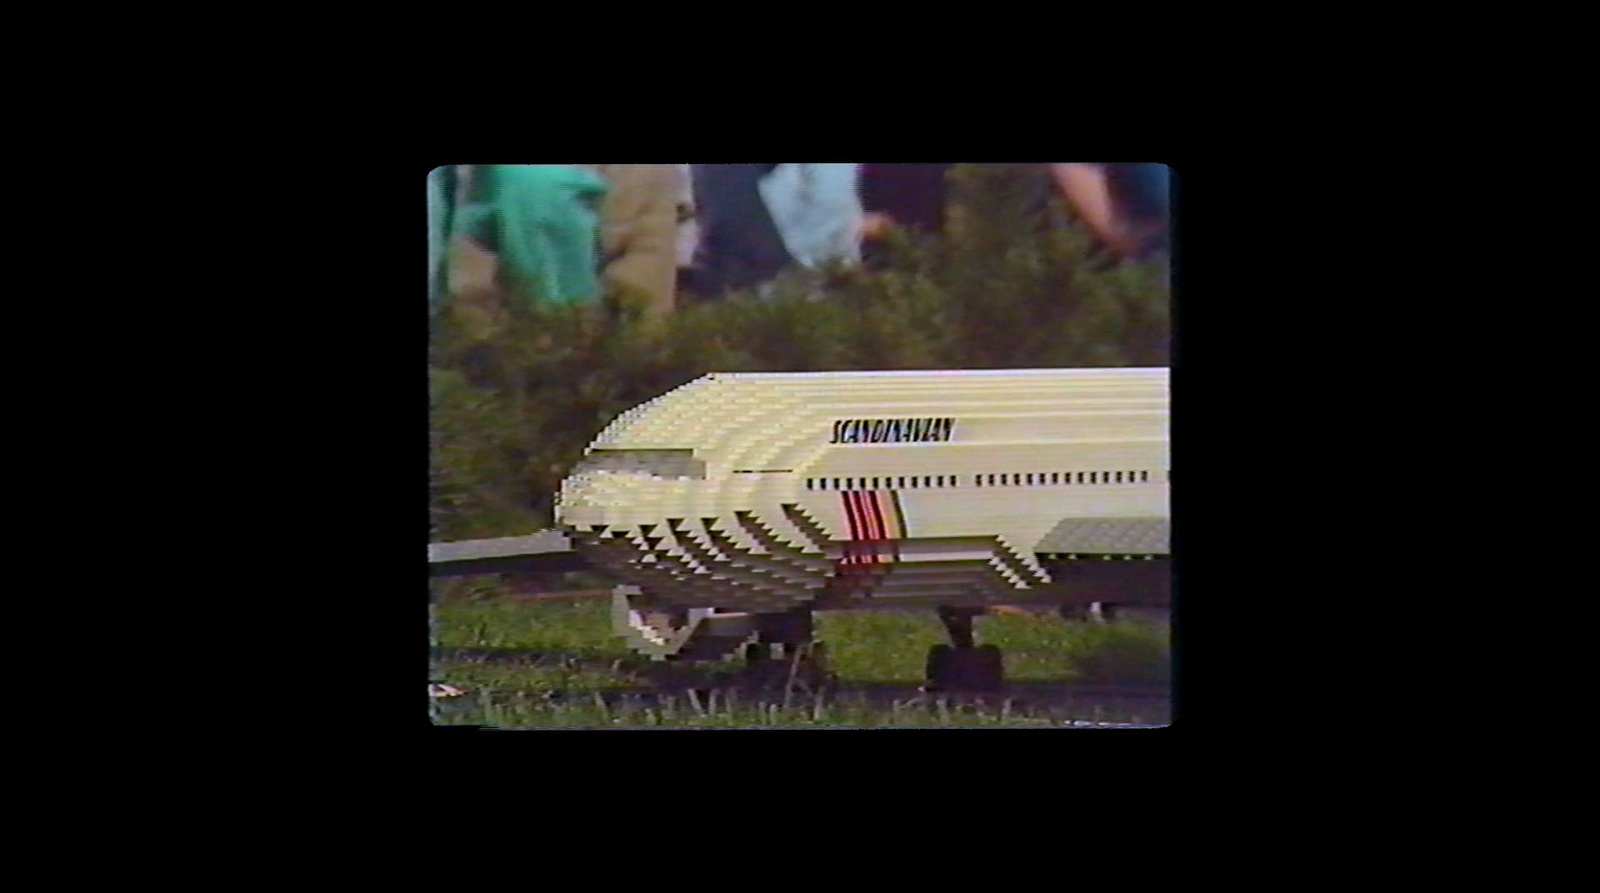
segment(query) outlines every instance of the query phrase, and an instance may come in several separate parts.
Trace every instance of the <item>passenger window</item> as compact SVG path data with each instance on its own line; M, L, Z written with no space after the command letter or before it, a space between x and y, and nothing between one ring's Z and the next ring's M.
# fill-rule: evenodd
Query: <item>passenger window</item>
M924 487L932 487L932 480L931 476L924 476Z
M1140 478L1141 482L1148 482L1148 471L1140 471Z
M833 483L833 487L832 488L836 490L841 489L841 479L837 478L832 479Z

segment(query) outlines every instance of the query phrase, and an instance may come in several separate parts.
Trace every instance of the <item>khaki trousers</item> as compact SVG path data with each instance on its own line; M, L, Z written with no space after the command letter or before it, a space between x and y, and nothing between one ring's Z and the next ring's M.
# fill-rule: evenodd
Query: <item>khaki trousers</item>
M611 188L601 207L601 237L603 258L602 281L638 295L644 302L648 315L659 318L669 315L674 306L677 266L678 206L684 187L681 166L668 164L587 165L610 181Z

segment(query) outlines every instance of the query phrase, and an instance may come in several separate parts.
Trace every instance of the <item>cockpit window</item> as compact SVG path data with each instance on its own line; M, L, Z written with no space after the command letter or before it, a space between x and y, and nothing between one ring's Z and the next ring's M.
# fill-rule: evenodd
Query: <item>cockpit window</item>
M684 477L701 480L706 479L706 465L704 460L694 457L692 449L595 449L575 467L573 474L600 471L628 474L646 474L664 479L673 480Z

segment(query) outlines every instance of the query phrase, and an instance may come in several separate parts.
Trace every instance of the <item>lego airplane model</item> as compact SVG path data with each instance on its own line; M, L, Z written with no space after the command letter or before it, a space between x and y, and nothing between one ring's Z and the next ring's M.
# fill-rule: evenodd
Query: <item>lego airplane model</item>
M1044 603L1077 613L1096 603L1164 609L1170 604L1169 405L1167 368L708 374L621 415L599 434L560 489L555 516L579 557L623 582L612 597L615 626L635 650L659 659L706 660L772 645L809 649L812 610L937 608L953 642L930 651L929 679L994 684L1001 675L999 650L972 643L972 618L995 606Z

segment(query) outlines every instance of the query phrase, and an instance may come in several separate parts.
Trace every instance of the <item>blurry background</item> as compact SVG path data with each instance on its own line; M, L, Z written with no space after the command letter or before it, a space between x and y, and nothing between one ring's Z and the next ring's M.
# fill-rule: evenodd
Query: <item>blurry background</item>
M428 174L431 541L519 535L551 525L553 493L590 440L617 414L708 372L939 368L1157 366L1170 364L1170 171L1160 164L1063 163L1045 164L465 165L438 168Z

